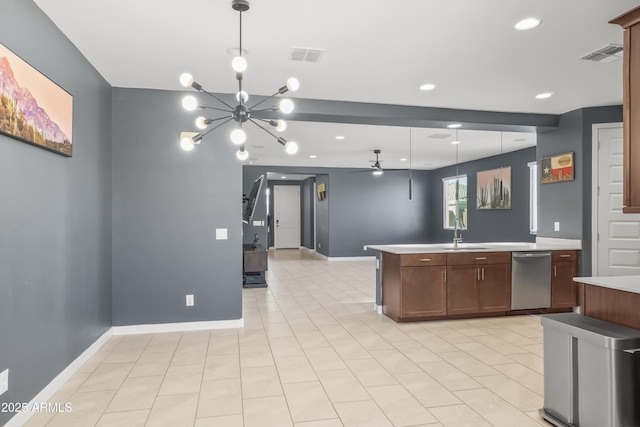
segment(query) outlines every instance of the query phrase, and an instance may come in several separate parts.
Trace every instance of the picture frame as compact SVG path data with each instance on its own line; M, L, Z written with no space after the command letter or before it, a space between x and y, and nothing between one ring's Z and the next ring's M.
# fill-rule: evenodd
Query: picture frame
M326 185L325 183L321 183L317 185L317 197L318 201L321 201L325 200L326 196Z
M13 138L67 157L72 157L73 145L73 96L25 61L0 42L0 133Z
M562 154L541 158L540 162L541 180L541 184L546 184L570 181L575 180L574 158L574 152L568 152Z
M511 185L511 166L477 172L477 190L476 197L478 210L505 209L511 209L512 188Z

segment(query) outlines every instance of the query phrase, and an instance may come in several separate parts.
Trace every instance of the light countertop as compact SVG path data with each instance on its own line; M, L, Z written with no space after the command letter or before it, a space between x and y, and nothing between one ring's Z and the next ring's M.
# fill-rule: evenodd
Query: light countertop
M575 282L592 285L618 290L640 294L640 276L614 276L610 277L576 277L573 279Z
M472 243L468 242L460 243L457 249L453 249L453 243L427 244L404 244L382 245L367 245L367 249L396 254L436 253L485 252L508 252L562 250L581 250L581 240L563 239L538 238L536 243L526 242L484 242Z

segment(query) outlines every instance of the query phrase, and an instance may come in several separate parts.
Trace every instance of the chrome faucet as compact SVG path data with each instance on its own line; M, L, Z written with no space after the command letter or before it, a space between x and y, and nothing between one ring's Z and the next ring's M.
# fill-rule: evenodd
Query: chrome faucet
M461 232L463 228L462 222L460 218L458 217L457 216L454 220L454 231L453 244L453 248L458 248L458 244L462 242L462 234ZM458 235L458 230L460 230L460 232Z

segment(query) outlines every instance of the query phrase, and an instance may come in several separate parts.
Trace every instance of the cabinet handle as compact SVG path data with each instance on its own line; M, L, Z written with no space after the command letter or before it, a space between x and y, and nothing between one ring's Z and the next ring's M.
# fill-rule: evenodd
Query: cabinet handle
M422 258L418 260L421 262L430 262L431 260L431 258Z
M569 254L561 254L560 257L563 258L568 258L572 256Z
M477 268L477 280L480 280L480 268Z
M443 282L446 282L446 270L443 270Z
M484 257L476 257L475 260L485 260L488 258Z
M483 282L485 278L485 270L486 269L482 268L482 278Z
M557 277L557 265L554 265L554 277Z

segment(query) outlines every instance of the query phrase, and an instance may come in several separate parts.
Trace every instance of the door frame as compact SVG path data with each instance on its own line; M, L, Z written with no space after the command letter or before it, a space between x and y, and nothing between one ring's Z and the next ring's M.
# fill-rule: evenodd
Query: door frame
M622 128L623 122L613 122L611 123L600 123L592 125L592 180L591 184L592 198L592 227L591 250L592 265L591 268L591 276L598 276L598 255L600 242L598 232L598 192L599 170L599 134L600 130Z

